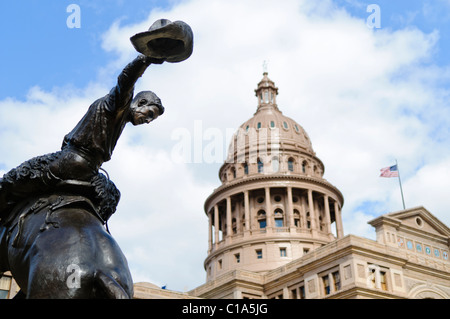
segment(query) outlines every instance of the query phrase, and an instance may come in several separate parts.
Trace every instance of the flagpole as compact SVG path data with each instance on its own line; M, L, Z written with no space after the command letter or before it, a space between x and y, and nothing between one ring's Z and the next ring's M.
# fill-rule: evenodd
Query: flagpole
M405 206L404 196L403 193L401 180L399 167L396 159L397 173L398 171L398 178L401 192L403 207L404 211L406 209Z

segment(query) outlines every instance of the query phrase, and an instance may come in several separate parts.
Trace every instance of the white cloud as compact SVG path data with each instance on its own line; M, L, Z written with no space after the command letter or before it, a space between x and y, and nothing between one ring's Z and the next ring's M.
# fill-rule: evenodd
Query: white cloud
M131 25L114 24L104 35L102 47L117 53L117 59L109 65L99 66L99 76L105 83L94 83L87 88L75 90L65 88L54 92L43 92L37 88L31 89L27 102L10 100L0 101L0 153L9 155L1 159L3 166L10 168L30 157L58 149L63 136L72 128L91 102L109 91L104 85L112 82L121 68L136 55L128 38L135 33L145 30L157 19L183 20L192 26L195 38L194 53L190 59L181 63L152 66L138 83L136 91L150 89L160 96L167 112L150 126L126 127L111 160L105 167L123 195L117 212L110 220L110 230L127 256L135 281L150 281L180 291L194 288L204 281L203 263L207 247L207 220L202 209L205 198L220 184L217 175L220 163L202 164L176 163L171 154L176 141L171 138L175 129L186 129L192 133L191 140L203 137L194 135L194 122L201 120L203 132L209 128L218 128L223 132L230 128L235 128L252 116L256 109L254 90L262 75L262 61L269 60L269 76L279 88L278 104L283 113L301 124L311 137L315 151L326 167L325 178L341 190L345 198L343 211L345 232L370 237L369 220L380 214L402 209L397 179L379 179L379 169L399 161L407 206L423 205L449 226L450 216L447 212L448 203L450 151L448 91L439 87L440 80L449 76L448 70L431 64L434 50L439 40L439 32L425 33L415 28L393 31L388 29L370 30L363 20L352 17L343 10L337 10L331 1L221 1L191 0L176 5L169 11L153 11L147 20Z

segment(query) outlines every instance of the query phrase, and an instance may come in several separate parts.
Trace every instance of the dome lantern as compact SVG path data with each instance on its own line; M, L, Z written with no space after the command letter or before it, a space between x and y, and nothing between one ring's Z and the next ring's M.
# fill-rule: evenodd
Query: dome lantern
M277 109L276 99L276 95L278 95L278 89L273 81L268 78L268 72L263 72L263 79L258 83L258 87L255 91L255 94L258 99L258 112L262 108L273 107Z

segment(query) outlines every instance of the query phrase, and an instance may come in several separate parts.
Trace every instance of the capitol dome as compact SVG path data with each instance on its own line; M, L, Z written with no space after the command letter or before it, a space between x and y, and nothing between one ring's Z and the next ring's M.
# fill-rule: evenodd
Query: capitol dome
M223 184L239 177L262 173L268 174L285 173L292 174L297 173L322 176L324 172L324 165L315 155L310 138L302 126L292 119L282 114L277 105L276 100L278 90L273 81L268 78L269 73L265 72L255 91L258 101L258 106L254 116L242 124L234 135L230 144L226 162L218 173ZM243 164L236 167L235 163Z
M341 212L344 200L340 191L323 178L324 165L314 152L310 138L301 125L292 119L282 114L276 102L278 89L265 71L255 91L257 99L257 109L253 116L239 127L231 140L227 158L218 173L221 183L205 201L204 209L209 221L208 232L208 255L204 264L207 274L207 281L211 281L230 271L238 269L266 273L334 240L343 237L343 232Z

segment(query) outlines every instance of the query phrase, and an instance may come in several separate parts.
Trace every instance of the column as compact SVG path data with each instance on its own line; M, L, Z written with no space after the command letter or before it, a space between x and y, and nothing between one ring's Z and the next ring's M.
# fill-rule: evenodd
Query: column
M215 244L215 248L217 249L219 241L219 211L217 203L214 207L214 220L215 234L215 238L214 242Z
M227 232L226 235L227 238L230 238L232 234L232 227L231 208L231 199L232 198L228 197L226 199L226 222L227 226L226 231Z
M310 215L311 227L312 230L315 230L317 226L316 225L316 215L314 211L314 205L313 201L312 190L310 189L308 189L308 203Z
M266 187L265 190L266 211L266 216L267 232L271 232L272 231L273 223L273 215L271 202L270 191L270 187Z
M293 209L292 191L292 187L288 186L290 187L287 187L287 213L286 211L288 223L289 227L293 228L295 227Z
M210 253L212 249L213 240L212 235L212 219L213 217L211 212L212 211L208 212L208 253Z
M306 208L307 204L304 196L301 196L300 201L301 199L301 210L300 215L301 213L301 220L300 227L304 229L307 229L307 223Z
M331 220L329 204L329 199L328 195L324 195L324 199L325 213L326 222L327 232L329 235L331 232Z
M344 235L342 222L342 218L338 202L336 200L334 204L335 209L335 213L336 225L337 238L342 238Z
M314 196L313 198L314 212L316 216L316 221L315 221L317 226L317 230L320 230L321 223L320 218L320 211L318 203L318 200L314 201Z
M245 216L245 230L244 234L249 232L250 228L250 214L249 195L249 191L245 190L247 191L244 191L244 198Z
M328 275L328 279L330 287L330 294L335 292L336 291L335 288L334 277L333 279L332 273L329 273Z
M241 204L240 200L238 200L235 207L236 228L236 234L244 233L243 232L243 231L241 223L241 212L242 214L241 208Z
M290 299L288 287L283 287L283 299Z

